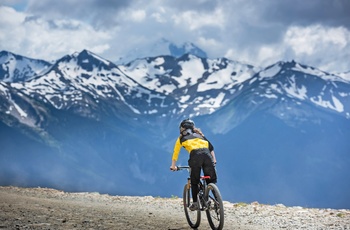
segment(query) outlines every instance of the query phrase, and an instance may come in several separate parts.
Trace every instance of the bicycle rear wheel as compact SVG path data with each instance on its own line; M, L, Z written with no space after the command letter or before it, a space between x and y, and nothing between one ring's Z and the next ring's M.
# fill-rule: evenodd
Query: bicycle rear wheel
M215 184L211 183L207 186L207 187L205 191L205 199L207 200L208 208L206 211L208 221L210 225L213 230L222 230L224 225L224 211L222 198L220 192L218 188Z
M195 228L199 227L201 218L201 214L200 210L192 211L189 208L192 199L191 194L191 190L187 184L186 184L184 188L183 195L183 201L184 209L187 221L191 228Z

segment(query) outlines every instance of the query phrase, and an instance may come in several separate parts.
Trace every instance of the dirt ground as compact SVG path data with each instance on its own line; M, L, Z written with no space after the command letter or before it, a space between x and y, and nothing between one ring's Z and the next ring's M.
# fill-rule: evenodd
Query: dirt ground
M1 210L0 219L0 229L107 229L165 229L172 230L191 229L186 221L182 205L182 200L177 198L132 197L103 195L96 193L67 193L57 190L41 188L32 188L0 187L0 206ZM204 215L200 229L210 229Z
M150 196L142 197L120 196L113 196L96 193L69 193L57 190L45 188L34 188L0 187L0 229L127 229L157 229L178 230L191 229L186 221L182 205L182 198L155 198ZM272 206L262 205L257 203L249 204L234 204L224 201L225 213L225 229L248 229L252 230L263 229L347 229L347 222L350 230L350 210L330 210L305 209L300 207L288 208L282 205ZM202 219L199 229L210 229L204 212L202 212Z

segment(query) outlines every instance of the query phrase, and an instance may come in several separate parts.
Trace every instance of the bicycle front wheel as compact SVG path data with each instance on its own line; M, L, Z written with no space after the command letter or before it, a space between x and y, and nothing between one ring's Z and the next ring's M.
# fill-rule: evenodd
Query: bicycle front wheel
M211 183L207 186L207 187L205 191L205 198L207 201L208 208L206 211L207 218L210 225L213 230L222 230L224 225L224 211L222 198L220 192L218 188L215 184Z
M189 208L192 200L191 193L189 186L186 184L184 188L183 195L183 201L184 209L187 221L191 228L198 228L200 224L201 217L201 213L200 210L192 211Z

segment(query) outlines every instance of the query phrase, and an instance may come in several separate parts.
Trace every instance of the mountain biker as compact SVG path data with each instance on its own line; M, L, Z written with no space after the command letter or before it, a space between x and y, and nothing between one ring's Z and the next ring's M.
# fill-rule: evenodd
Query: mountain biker
M174 148L170 170L176 171L176 162L178 159L181 147L184 147L190 154L188 164L191 168L191 172L190 176L191 180L191 187L193 202L189 208L193 211L199 208L197 197L199 190L198 186L200 181L200 175L202 168L205 176L210 176L210 179L207 179L207 183L217 183L217 177L215 167L216 163L216 159L213 146L206 138L200 130L201 129L196 128L194 122L189 119L185 119L180 123L179 127L180 131L180 135L177 139Z

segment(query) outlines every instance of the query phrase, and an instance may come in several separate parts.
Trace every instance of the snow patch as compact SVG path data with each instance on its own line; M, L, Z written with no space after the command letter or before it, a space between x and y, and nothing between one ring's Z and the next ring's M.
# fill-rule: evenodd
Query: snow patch
M200 78L202 78L202 76L205 70L203 65L200 59L196 58L197 59L193 59L189 62L181 62L179 63L182 68L182 76L181 78L177 78L179 83L178 87L180 88L183 87L187 86L191 86L197 83Z
M317 96L310 99L312 102L318 105L323 107L328 108L335 110L339 112L344 112L344 107L343 105L336 97L332 96L332 101L328 101L322 100L321 96Z
M271 67L264 70L259 73L259 76L262 78L271 78L275 76L275 75L281 71L281 67L277 65L275 65L271 66Z
M199 84L198 87L198 92L204 92L208 90L215 89L221 89L230 84L232 84L232 81L230 77L231 75L231 69L222 69L222 70L215 72L209 76L205 82Z
M301 88L296 87L295 76L291 76L293 77L290 77L290 81L291 87L285 87L285 92L286 90L287 94L293 97L295 97L302 100L307 98L307 90L305 86L301 86Z
M190 98L190 95L184 95L186 96L181 96L179 101L182 103L186 103Z

